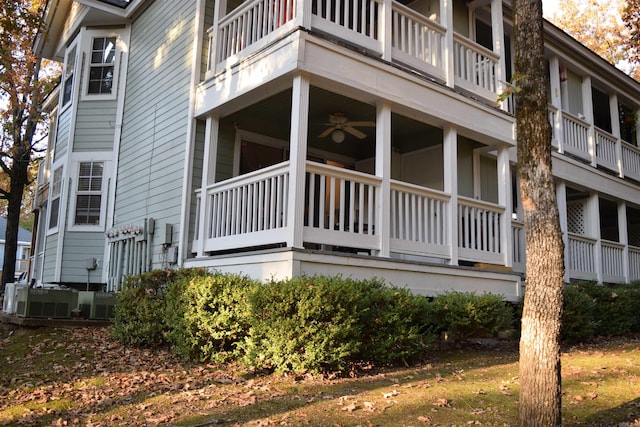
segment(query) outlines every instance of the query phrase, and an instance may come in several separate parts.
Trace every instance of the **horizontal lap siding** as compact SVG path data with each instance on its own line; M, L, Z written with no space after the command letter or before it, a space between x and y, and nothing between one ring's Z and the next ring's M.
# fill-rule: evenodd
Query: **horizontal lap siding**
M57 128L54 156L55 154L54 162L60 159L64 159L66 156L68 145L72 114L73 108L68 108L59 115L57 123L58 129Z
M76 119L74 142L74 152L99 151L111 151L113 148L113 143L115 128L117 104L115 100L107 101L84 101L80 102Z
M102 278L102 269L104 252L105 238L103 232L66 232L65 237L62 260L63 264L61 282L86 283L87 279L87 271L85 267L87 259L92 257L98 260L99 268L90 273L90 278L91 282L100 282Z
M115 207L115 225L130 224L140 224L146 218L153 217L156 221L156 230L166 224L174 225L174 240L179 228L187 133L190 86L191 82L193 30L196 7L195 0L177 2L161 1L153 2L132 24L122 133L119 158ZM158 244L153 244L154 262L158 262L161 248Z
M43 266L43 275L42 279L43 283L51 282L55 280L56 254L58 239L59 234L56 233L51 235L46 238L45 249L45 256Z

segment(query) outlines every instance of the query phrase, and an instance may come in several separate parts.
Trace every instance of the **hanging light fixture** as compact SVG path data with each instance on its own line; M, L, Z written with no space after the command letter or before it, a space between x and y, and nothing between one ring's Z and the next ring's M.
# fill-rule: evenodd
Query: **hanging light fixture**
M332 140L336 143L341 143L343 142L345 138L345 132L339 129L337 129L333 131L331 135Z

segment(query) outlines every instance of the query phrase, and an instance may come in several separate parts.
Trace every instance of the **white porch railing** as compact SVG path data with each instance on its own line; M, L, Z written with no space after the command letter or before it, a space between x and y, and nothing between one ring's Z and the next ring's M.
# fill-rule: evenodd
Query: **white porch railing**
M278 243L283 241L282 230L287 227L287 219L289 179L289 161L278 164L206 187L207 218L204 247L205 252Z
M622 153L622 157L623 175L640 181L640 149L632 145L622 141L621 148Z
M572 233L568 233L568 258L565 262L568 273L571 278L587 280L597 280L596 266L595 259L596 240L588 237L577 235Z
M442 79L446 78L443 65L443 57L446 28L421 14L395 1L393 3L392 30L393 36L392 40L393 58L416 68L428 68L428 72Z
M459 255L460 259L485 262L501 265L504 261L502 242L502 223L504 219L505 209L501 206L482 201L460 197L458 201L457 223Z
M614 171L618 172L619 169L617 160L619 156L618 155L617 146L618 140L616 137L601 129L595 127L596 149L596 158L598 164Z
M296 0L251 0L238 7L229 14L221 18L219 22L208 30L209 40L208 71L217 71L221 63L236 56L242 51L243 55L247 55L265 45L291 29L297 12L295 8Z
M450 196L442 192L398 181L391 181L391 211L390 220L391 226L390 243L392 252L448 257L450 240L448 233Z
M376 199L381 180L374 176L359 172L308 161L307 166L305 203L304 242L353 249L371 250L380 249L379 238L376 234L376 224L377 220L376 207Z
M495 100L498 89L497 72L499 65L499 56L493 52L476 43L457 34L454 34L454 44L453 48L455 73L455 81L457 85L473 92L478 93L486 98Z
M500 89L497 78L499 71L499 56L492 51L460 35L454 33L451 47L446 42L447 28L394 0L309 0L310 11L296 9L301 3L296 0L249 0L222 18L209 29L208 78L228 65L264 48L300 25L310 25L311 29L326 33L373 53L407 65L443 80L448 80L446 73L450 72L456 84L494 102ZM444 61L445 51L453 52L455 70L447 71ZM390 33L387 40L381 39L388 25ZM306 24L303 14L310 14L310 24Z
M563 151L571 153L585 159L589 160L591 159L589 149L589 131L590 125L586 121L571 114L563 110L562 115L562 143Z
M628 256L629 268L629 281L636 281L640 280L640 247L629 246L628 252L629 252Z
M335 36L355 43L374 52L382 54L382 43L379 37L382 12L382 0L312 0L312 28L329 33Z
M625 281L624 266L624 253L625 245L617 242L605 241L601 241L602 265L602 280L605 282L610 282L619 283Z

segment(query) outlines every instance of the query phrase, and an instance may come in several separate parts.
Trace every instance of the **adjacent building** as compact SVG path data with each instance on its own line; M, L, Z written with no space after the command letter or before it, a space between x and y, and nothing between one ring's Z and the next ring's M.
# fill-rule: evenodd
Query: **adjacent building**
M31 274L38 282L85 285L87 281L117 292L125 276L157 268L200 266L245 274L261 279L320 274L381 278L425 295L451 290L493 291L513 300L521 296L526 275L524 239L516 166L514 101L497 99L513 73L511 2L499 0L219 0L50 0L46 14L49 31L39 42L39 54L64 64L59 90L46 106L51 114L50 145L38 177L38 231ZM566 281L627 282L640 279L640 150L638 143L639 84L554 26L545 21L546 53L551 84L549 118L553 128L553 165L565 245Z

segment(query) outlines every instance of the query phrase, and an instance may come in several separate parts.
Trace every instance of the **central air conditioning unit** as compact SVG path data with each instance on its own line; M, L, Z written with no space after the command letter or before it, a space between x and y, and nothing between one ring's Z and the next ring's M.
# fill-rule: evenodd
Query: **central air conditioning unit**
M78 292L70 289L62 289L30 288L26 287L18 289L16 312L18 316L25 317L66 318L71 318L71 310L77 306L78 298Z
M110 319L114 317L114 308L116 303L117 297L116 293L89 291L80 291L78 294L78 308L86 319Z
M7 283L5 286L5 291L2 310L8 314L15 314L16 312L17 300L18 290L22 288L26 288L28 286L25 284Z

